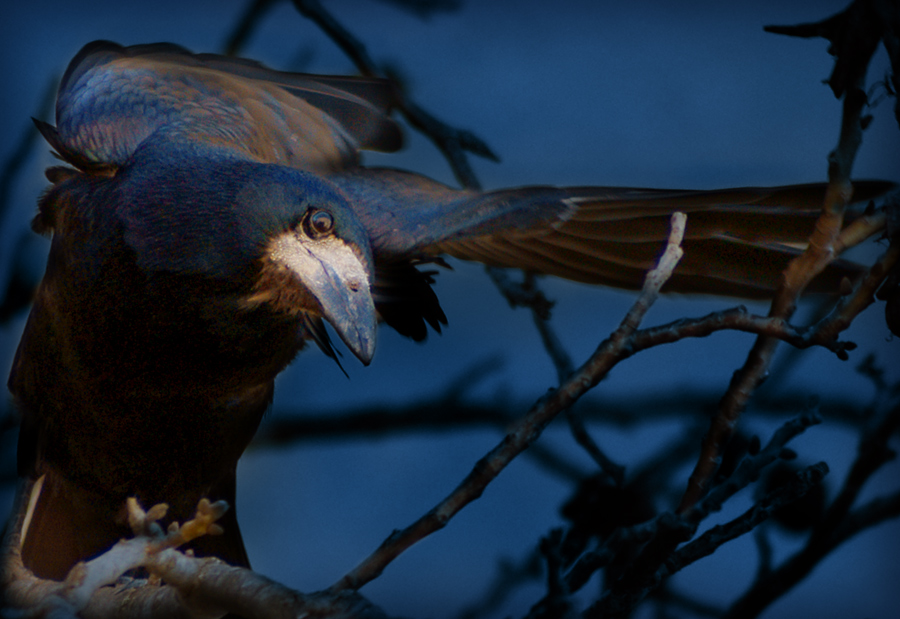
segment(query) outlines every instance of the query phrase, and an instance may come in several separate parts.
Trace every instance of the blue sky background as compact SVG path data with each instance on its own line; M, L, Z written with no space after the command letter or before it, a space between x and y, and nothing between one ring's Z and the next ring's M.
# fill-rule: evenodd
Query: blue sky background
M475 160L475 169L486 188L540 183L702 188L822 181L839 126L840 106L823 83L832 66L825 41L791 39L763 33L762 26L816 20L843 9L843 1L647 2L468 2L462 11L422 20L377 1L343 0L326 3L378 60L398 67L419 103L446 121L475 131L501 156L501 164ZM238 508L250 556L256 569L302 591L327 587L375 548L391 530L411 523L450 491L501 436L492 430L471 430L445 435L423 434L298 446L247 454L240 467ZM418 346L382 329L373 366L364 368L345 355L349 381L316 350L302 355L280 378L274 411L340 409L369 402L401 403L438 393L449 380L485 358L500 357L503 366L474 389L473 396L531 402L555 384L555 374L525 311L511 312L479 267L455 263L453 272L442 273L436 288L451 323L443 335ZM125 44L171 41L198 51L219 51L246 1L65 2L34 0L0 6L0 68L6 81L0 101L0 157L8 157L51 82L84 43L101 37ZM412 549L362 592L391 613L448 618L485 588L500 557L521 558L549 529L562 523L556 509L570 491L529 460L522 457L445 529ZM832 555L807 581L770 609L766 617L893 617L900 600L900 525L892 523L870 531ZM747 334L724 333L649 351L621 364L595 393L595 398L666 393L676 402L680 392L704 387L722 391L753 341ZM872 386L850 369L869 352L875 353L894 381L900 379L896 348L877 305L861 317L846 336L861 345L847 364L818 349L803 354L786 382L821 396L872 398ZM243 53L277 68L340 73L353 72L350 62L286 2L271 11ZM558 301L553 320L573 358L580 363L617 324L633 299L629 294L546 279L545 290ZM757 563L752 539L741 539L678 575L674 582L710 602L724 604L750 583ZM28 157L0 224L0 285L5 286L15 240L30 220L50 157L42 147ZM856 165L856 177L900 179L900 141L889 100L876 109ZM633 468L678 427L660 424L626 431L597 425L593 434L612 457ZM815 427L793 444L805 461L828 460L832 492L854 456L855 443L836 427ZM408 146L400 155L367 155L367 162L413 169L450 183L453 178L441 157L422 137L408 133ZM734 300L665 298L650 311L647 326L732 306ZM6 376L25 316L0 329L0 374ZM590 464L561 429L551 428L543 439L589 470ZM520 615L539 598L542 582L516 595L503 612ZM879 473L862 499L896 486L898 466ZM752 408L742 423L767 438L776 423L753 418ZM883 76L888 64L882 49L870 71L870 81ZM747 492L715 521L734 516L750 504ZM784 557L799 542L780 537L776 557ZM35 256L46 252L45 241L34 241Z

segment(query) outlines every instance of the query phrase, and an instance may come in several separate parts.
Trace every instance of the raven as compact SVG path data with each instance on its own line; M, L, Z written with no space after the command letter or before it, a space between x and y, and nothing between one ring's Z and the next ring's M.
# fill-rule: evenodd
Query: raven
M191 53L169 43L126 47L102 41L89 44L73 59L59 86L55 126L36 121L42 134L66 165L47 170L52 185L40 200L33 228L53 237L48 263L16 354L8 384L21 415L18 473L30 481L20 538L24 565L41 578L62 579L74 564L103 552L129 531L123 517L125 498L135 496L145 505L168 502L170 520L189 519L201 496L234 504L236 464L272 400L274 379L311 340L333 358L325 322L364 365L373 358L379 320L417 341L446 323L426 266L450 256L598 284L635 289L654 261L674 209L690 213L683 259L667 290L758 298L772 294L784 267L810 233L824 195L824 185L694 191L624 188L535 186L484 192L452 188L412 172L361 166L360 149L395 151L401 146L401 132L389 115L394 94L384 80L277 72L252 61ZM248 561L233 508L221 522L226 533L193 541L194 552L246 566ZM835 292L843 278L860 274L857 265L835 261L814 283L813 290ZM855 186L857 199L884 193L892 184L872 180Z

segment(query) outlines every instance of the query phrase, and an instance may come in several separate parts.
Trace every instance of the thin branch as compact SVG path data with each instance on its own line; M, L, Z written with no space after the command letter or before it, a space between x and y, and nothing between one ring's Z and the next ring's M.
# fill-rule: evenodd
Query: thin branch
M625 467L612 460L597 444L591 436L586 427L581 413L570 409L565 411L565 416L572 434L576 441L591 457L601 470L609 476L617 486L622 486L625 478Z
M763 469L783 455L786 445L794 438L814 425L821 424L822 418L815 412L809 412L798 416L785 423L775 432L770 440L758 454L744 459L731 476L710 490L707 496L695 506L680 515L689 523L697 525L711 513L720 511L726 500L745 487L756 481Z
M539 549L546 562L547 593L538 603L533 606L525 619L575 619L575 608L566 581L561 574L564 564L561 548L563 541L563 534L562 529L555 529L540 541Z
M610 564L621 552L622 548L629 546L636 546L647 542L655 536L661 528L677 527L681 525L680 521L670 510L661 513L653 519L633 526L617 528L597 549L583 553L570 569L566 576L568 589L574 592L580 590L590 579L594 573Z
M719 331L726 330L741 331L784 341L800 349L816 346L821 346L841 356L857 347L855 343L839 341L829 334L827 337L815 329L804 329L793 326L785 318L749 314L744 306L737 307L712 313L700 318L686 318L677 320L667 324L641 330L636 334L633 353L662 344L675 342L688 337L705 337Z
M599 446L587 430L580 412L575 409L567 409L564 414L571 433L576 442L587 452L603 472L610 476L618 487L624 483L625 467L613 461ZM532 317L545 349L548 353L555 366L560 384L574 371L574 365L568 353L564 348L560 339L549 323L548 318L541 315L539 309L532 307Z
M820 483L828 472L827 463L821 462L800 471L791 482L767 495L742 515L724 524L715 526L673 553L665 562L659 573L659 578L664 578L711 554L724 544L751 531L771 516L778 508L791 503L802 497Z
M837 98L841 96L848 90L855 87L859 74L864 75L872 55L881 39L887 25L891 24L890 2L880 3L870 0L854 0L845 10L819 22L787 26L765 26L764 30L772 33L803 38L819 37L829 40L831 44L829 53L836 57L834 69L827 82Z
M878 234L883 233L887 225L887 206L883 207L872 213L865 213L845 227L842 231L835 244L835 250L837 254L841 254ZM896 201L898 197L896 190L890 197L881 199L885 205L890 201Z
M522 282L513 281L508 274L513 270L489 266L484 268L496 286L512 308L522 307L530 309L535 315L545 320L549 319L554 302L548 299L536 284L536 279L533 274L524 273L524 278Z
M788 442L811 426L820 423L821 419L816 414L804 414L785 423L775 432L766 446L757 454L749 458L745 458L729 478L716 486L700 502L684 513L663 512L652 521L638 526L641 535L645 536L646 542L637 557L633 559L619 580L613 583L603 597L585 612L585 618L627 616L650 592L660 585L666 573L662 568L666 561L670 560L677 546L690 539L702 521L711 513L719 511L727 499L758 479L762 470L782 455ZM570 571L569 579L584 580L588 569L598 561L587 552ZM615 555L615 545L619 534L629 537L632 533L619 530L596 554Z
M772 571L773 549L768 528L764 527L759 527L754 532L754 540L756 544L759 558L756 578L759 579L767 576Z
M323 7L318 0L294 0L293 3L296 9L305 17L316 23L323 32L336 43L362 74L371 77L379 76L380 72L376 64L367 51L364 44L357 38Z
M533 274L525 273L523 283L513 282L508 276L507 270L488 266L486 270L511 307L527 307L531 312L532 318L545 349L553 363L560 385L574 370L574 365L572 360L554 329L549 324L549 310L552 304L538 287ZM621 486L624 481L625 468L608 457L590 435L579 412L573 409L566 409L565 416L574 439L591 457L599 467L613 479L617 486Z
M836 546L848 540L855 535L867 529L878 525L886 521L900 517L900 490L890 495L874 499L862 506L849 513L840 526L836 528L832 539Z
M886 445L900 426L900 404L886 413L860 440L857 457L838 495L830 505L822 519L813 530L805 546L777 568L763 575L739 599L734 602L727 615L728 619L747 619L758 616L766 607L803 579L833 550L852 536L865 528L897 514L900 509L900 498L896 494L888 499L872 503L854 513L850 510L866 481L886 462L893 458L895 453Z
M858 447L858 453L841 490L830 506L819 526L814 530L809 543L814 544L821 538L829 537L845 518L868 479L882 466L897 455L888 445L888 441L900 428L900 404L891 409L873 427L863 434Z
M841 301L828 316L810 330L810 336L805 338L811 345L819 344L831 348L826 342L837 344L837 335L848 328L854 319L864 310L874 302L876 293L889 275L900 263L900 243L894 242L871 268L852 295L845 297ZM847 358L845 348L836 350L839 357L843 359Z

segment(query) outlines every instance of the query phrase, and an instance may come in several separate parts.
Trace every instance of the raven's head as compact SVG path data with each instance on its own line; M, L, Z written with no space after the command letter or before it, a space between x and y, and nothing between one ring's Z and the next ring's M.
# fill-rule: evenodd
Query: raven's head
M330 356L335 357L322 321L327 321L358 359L368 365L375 351L376 313L370 288L375 274L369 238L344 194L328 180L311 173L287 167L229 159L188 157L175 160L171 152L148 154L146 162L139 152L134 162L120 171L118 187L126 195L117 199L128 245L135 251L139 267L146 272L173 272L221 283L235 294L237 311L264 308L275 314L298 319L305 332Z
M298 194L296 184L265 187L265 195L249 197L254 203L261 198L269 205L270 213L290 213L279 221L273 221L267 239L252 293L243 300L248 308L267 303L274 311L298 316L303 320L309 333L327 355L333 354L319 319L326 320L357 358L367 365L374 354L376 338L376 313L370 289L374 275L372 254L367 235L355 217L345 198L318 178L304 178Z

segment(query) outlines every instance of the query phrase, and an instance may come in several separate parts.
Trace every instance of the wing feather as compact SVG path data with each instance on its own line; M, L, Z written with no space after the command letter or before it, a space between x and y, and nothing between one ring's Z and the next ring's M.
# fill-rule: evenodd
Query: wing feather
M372 231L373 249L378 260L399 260L406 256L447 254L461 259L549 274L581 282L628 288L640 288L646 271L652 268L668 234L670 213L679 210L689 213L684 244L685 256L667 287L668 291L717 294L753 298L771 295L783 271L813 230L825 193L825 184L709 190L656 190L608 187L528 187L481 193L459 191L407 172L359 168L331 177L349 195L366 228ZM843 277L856 278L861 272L859 265L837 260L813 284L811 291L834 292ZM890 182L862 181L855 184L856 199L869 200L896 187Z
M392 95L388 81L376 79L304 75L274 71L254 62L206 54L196 55L170 43L127 47L100 40L85 47L72 61L61 82L57 103L57 140L51 143L63 158L83 169L124 164L139 145L153 133L164 130L170 136L207 143L230 151L233 155L261 162L277 163L318 172L332 172L358 163L358 149L397 150L401 142L399 128L387 115Z

